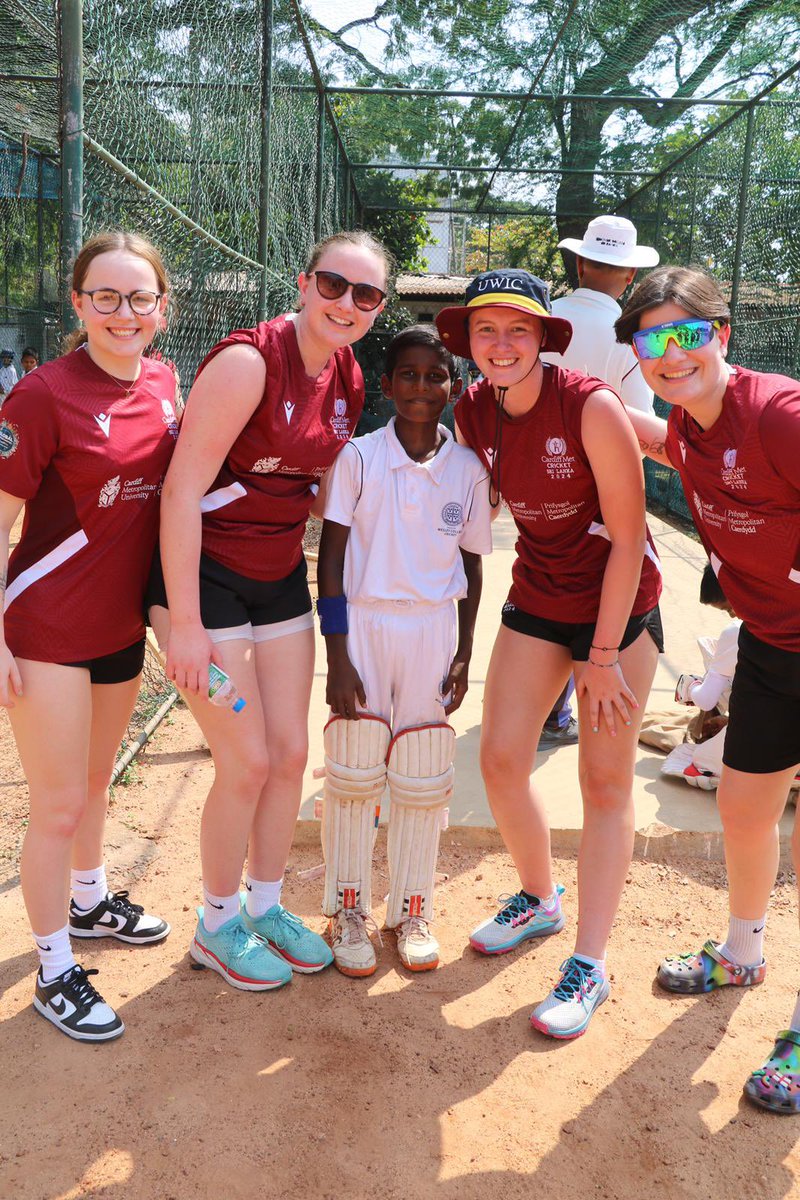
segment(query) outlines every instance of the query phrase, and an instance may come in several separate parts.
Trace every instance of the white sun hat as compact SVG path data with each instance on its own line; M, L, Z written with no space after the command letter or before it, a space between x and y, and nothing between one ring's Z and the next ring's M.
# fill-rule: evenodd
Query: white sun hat
M626 268L654 267L659 261L659 253L655 248L637 245L637 229L629 219L613 215L602 215L591 220L581 241L576 238L565 238L558 243L558 248L566 248L589 260Z

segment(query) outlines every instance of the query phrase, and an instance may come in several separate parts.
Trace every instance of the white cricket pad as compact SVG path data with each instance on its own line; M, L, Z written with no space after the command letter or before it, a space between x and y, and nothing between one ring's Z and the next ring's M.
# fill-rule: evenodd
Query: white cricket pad
M391 737L390 727L386 721L371 714L362 714L357 721L334 716L325 727L324 736L326 774L323 793L322 842L326 868L323 904L324 915L333 916L343 908L362 908L367 914L371 907L371 872L372 852L386 778L386 756Z
M409 916L420 916L428 920L433 919L433 892L440 834L442 809L448 805L453 791L455 732L448 724L439 723L406 730L395 736L389 751L388 776L391 802L388 841L390 884L386 922L387 927L394 928Z

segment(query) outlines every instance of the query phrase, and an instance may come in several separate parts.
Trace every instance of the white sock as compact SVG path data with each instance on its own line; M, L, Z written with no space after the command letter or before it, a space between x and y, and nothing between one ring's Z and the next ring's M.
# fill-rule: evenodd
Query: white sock
M214 933L224 924L239 914L240 910L240 903L238 891L229 896L219 896L212 893L204 885L204 909L203 924L209 933Z
M70 870L72 895L76 906L85 912L94 908L105 899L108 893L105 866L101 866L88 870Z
M44 936L33 934L41 966L42 977L45 983L50 982L76 965L76 960L73 954L69 937L69 929L66 924L63 928Z
M604 978L606 973L606 962L605 958L597 959L576 950L573 956L582 963L588 964L591 968L596 969Z
M721 955L733 963L743 966L759 966L763 957L764 930L766 921L766 913L759 919L744 919L730 916L728 934L726 940L719 948Z
M282 877L275 881L263 881L255 879L248 871L246 875L246 910L248 915L253 918L258 918L262 916L271 908L280 902L283 881Z

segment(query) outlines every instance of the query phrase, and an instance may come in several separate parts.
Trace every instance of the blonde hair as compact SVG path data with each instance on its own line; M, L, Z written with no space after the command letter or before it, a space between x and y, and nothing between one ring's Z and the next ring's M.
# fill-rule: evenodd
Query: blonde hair
M163 259L158 249L147 239L137 234L119 230L109 230L97 234L84 243L75 259L73 266L71 284L73 291L80 291L82 287L92 261L102 254L112 252L122 252L134 255L149 263L155 272L159 292L166 294L169 290L169 280ZM87 342L87 332L82 329L77 329L65 336L63 343L63 353L68 353Z
M390 281L395 265L395 260L393 255L381 241L368 232L363 230L341 231L318 242L311 250L304 273L308 275L314 270L325 252L329 249L336 246L356 246L370 251L383 262L387 287Z

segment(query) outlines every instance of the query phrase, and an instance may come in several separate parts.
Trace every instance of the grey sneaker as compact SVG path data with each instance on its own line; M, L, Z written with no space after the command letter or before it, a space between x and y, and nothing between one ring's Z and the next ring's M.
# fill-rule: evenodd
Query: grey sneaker
M545 727L542 731L538 745L539 750L553 749L559 746L577 744L579 737L578 720L571 716L566 726L558 728Z

